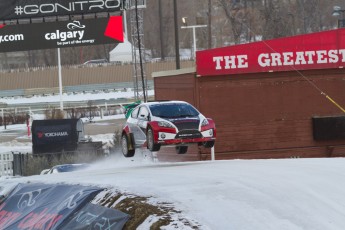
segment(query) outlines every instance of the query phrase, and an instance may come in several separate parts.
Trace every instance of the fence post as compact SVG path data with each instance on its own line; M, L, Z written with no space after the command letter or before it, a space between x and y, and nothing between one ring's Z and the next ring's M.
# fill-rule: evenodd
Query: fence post
M215 161L215 150L214 145L211 149L211 160L214 161Z
M11 153L0 153L0 176L6 176L13 175L13 159L10 154Z
M3 174L3 161L4 163L3 158L3 154L0 154L0 176L4 175Z

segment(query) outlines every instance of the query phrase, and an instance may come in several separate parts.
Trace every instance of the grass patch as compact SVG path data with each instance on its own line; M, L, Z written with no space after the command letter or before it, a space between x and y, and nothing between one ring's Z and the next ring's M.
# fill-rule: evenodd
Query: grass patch
M131 217L124 227L123 230L129 230L136 229L143 223L151 217L154 216L150 225L150 230L158 230L165 226L175 226L178 230L178 226L182 225L187 226L192 229L199 229L200 225L194 222L183 217L181 212L174 209L170 203L160 203L152 202L151 197L146 197L124 194L120 192L115 191L103 191L106 193L101 195L102 198L97 200L97 199L92 202L109 208L113 208L123 212L129 214ZM175 222L178 221L178 224Z

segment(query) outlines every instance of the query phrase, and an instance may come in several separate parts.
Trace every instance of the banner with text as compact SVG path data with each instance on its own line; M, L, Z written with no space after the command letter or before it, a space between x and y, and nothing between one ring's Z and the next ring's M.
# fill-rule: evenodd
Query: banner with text
M130 216L118 210L112 209L89 203L71 217L67 224L63 225L61 229L102 229L117 230L121 230L128 220L129 220Z
M87 19L75 21L62 21L38 23L27 24L5 25L0 26L0 52L6 52L21 51L41 49L62 48L66 47L81 46L107 44L123 42L123 35L122 16L113 16L108 18Z
M104 12L115 12L119 11L123 8L123 4L124 0L88 0L84 1L74 0L0 0L0 20L8 20L15 19L32 18L52 16L68 15L85 14Z
M198 76L234 75L235 74L265 72L288 71L315 69L343 68L345 65L345 29L334 30L321 32L271 40L256 42L202 51L198 51L196 56L197 72Z

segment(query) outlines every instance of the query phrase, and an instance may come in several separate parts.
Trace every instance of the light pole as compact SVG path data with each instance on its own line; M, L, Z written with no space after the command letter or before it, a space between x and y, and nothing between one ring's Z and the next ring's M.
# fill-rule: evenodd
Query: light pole
M175 48L176 64L176 69L180 69L180 58L179 45L179 41L178 24L178 19L177 4L177 0L174 0L174 19L175 35Z
M334 5L333 10L332 16L336 16L336 17L340 16L341 13L342 15L342 19L338 19L338 28L342 28L345 27L345 13L344 15L345 10L343 8L342 10L340 6L335 6Z
M188 18L184 17L182 19L183 26L181 26L181 29L192 29L193 31L193 57L195 60L196 54L196 28L203 28L208 26L206 25L196 25L188 26L187 23L186 19Z
M60 105L60 110L63 111L63 91L62 93L63 89L62 82L61 65L61 61L60 48L57 48L58 54L58 71L59 85L59 89Z

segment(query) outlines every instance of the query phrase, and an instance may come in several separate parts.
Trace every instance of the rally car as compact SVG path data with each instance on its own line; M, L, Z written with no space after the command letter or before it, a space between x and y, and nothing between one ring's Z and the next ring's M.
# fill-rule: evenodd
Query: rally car
M130 157L134 156L136 147L146 147L151 151L159 151L161 146L166 145L174 145L178 154L183 154L187 152L189 143L190 144L196 143L207 148L212 148L214 145L216 137L216 131L215 124L212 119L207 118L191 105L189 103L181 101L159 101L155 102L149 102L140 104L132 110L122 131L121 142L122 151L125 157Z

